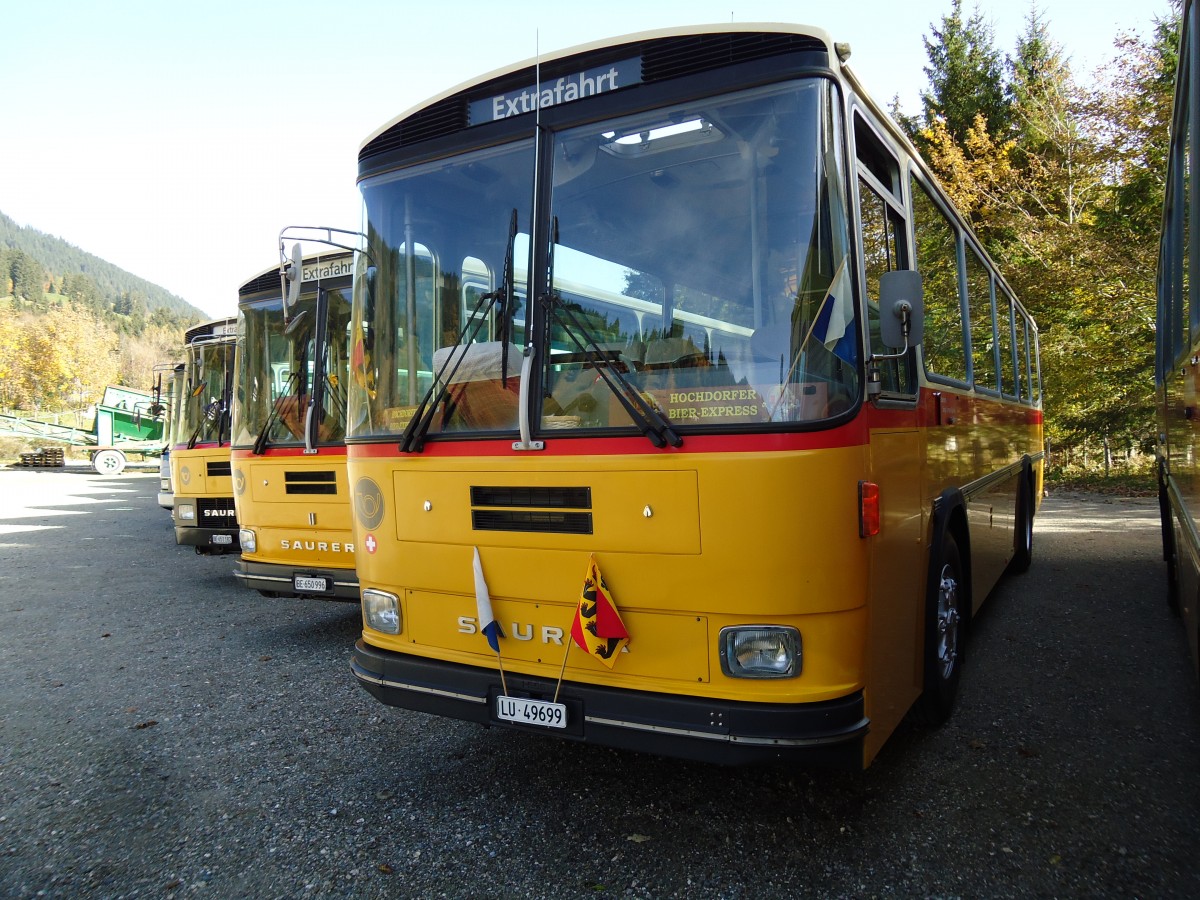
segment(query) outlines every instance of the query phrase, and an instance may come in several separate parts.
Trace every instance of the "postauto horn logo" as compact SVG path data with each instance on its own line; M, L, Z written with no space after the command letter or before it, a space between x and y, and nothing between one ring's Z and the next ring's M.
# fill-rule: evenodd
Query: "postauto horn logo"
M356 482L354 490L354 503L356 514L360 522L366 530L371 531L378 528L384 518L384 501L382 493L378 485L371 478L363 477Z

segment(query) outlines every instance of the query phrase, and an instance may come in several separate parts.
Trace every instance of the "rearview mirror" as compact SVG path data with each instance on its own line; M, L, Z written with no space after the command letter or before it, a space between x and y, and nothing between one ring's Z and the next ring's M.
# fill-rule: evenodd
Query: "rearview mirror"
M284 269L284 278L287 284L286 293L284 299L285 311L289 311L298 301L302 285L303 275L302 276L303 261L300 243L294 243L291 253L290 260Z
M913 270L896 270L883 273L880 277L879 292L880 324L880 336L884 345L893 348L907 348L921 343L923 339L923 287L921 275Z

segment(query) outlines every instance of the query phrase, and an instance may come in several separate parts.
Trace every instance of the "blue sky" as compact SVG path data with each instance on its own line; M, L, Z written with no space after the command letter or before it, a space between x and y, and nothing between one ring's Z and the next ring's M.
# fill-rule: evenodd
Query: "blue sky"
M292 224L358 228L356 157L362 139L388 120L424 99L485 72L563 47L642 30L693 23L793 21L820 26L852 47L851 63L872 95L885 106L897 94L907 112L918 112L926 62L923 40L951 9L951 0L848 0L838 3L719 0L595 0L588 2L529 0L512 4L451 0L432 3L362 0L343 5L300 0L208 0L202 3L64 0L51 3L4 3L0 8L0 82L4 87L0 172L0 210L19 223L55 235L172 291L215 317L234 314L239 284L276 262L279 228ZM1167 15L1169 0L1041 0L1037 5L1081 80L1114 56L1113 41L1120 31L1151 35L1154 17ZM977 5L994 27L997 47L1011 53L1031 6L1019 1Z

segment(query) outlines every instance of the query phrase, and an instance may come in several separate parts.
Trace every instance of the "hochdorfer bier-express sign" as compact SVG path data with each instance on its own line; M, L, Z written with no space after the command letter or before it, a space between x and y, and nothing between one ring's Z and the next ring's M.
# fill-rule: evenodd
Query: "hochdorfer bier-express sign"
M523 89L473 101L469 105L470 123L474 125L497 121L508 117L532 112L539 108L547 108L641 83L641 60L635 58L589 69L531 85Z

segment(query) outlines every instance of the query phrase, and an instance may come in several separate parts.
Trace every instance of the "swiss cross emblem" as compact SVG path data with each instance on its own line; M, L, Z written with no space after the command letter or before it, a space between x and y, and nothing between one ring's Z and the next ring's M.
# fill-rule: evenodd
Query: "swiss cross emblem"
M365 538L364 543L369 553L374 554L377 548L377 542L373 534L368 533Z

